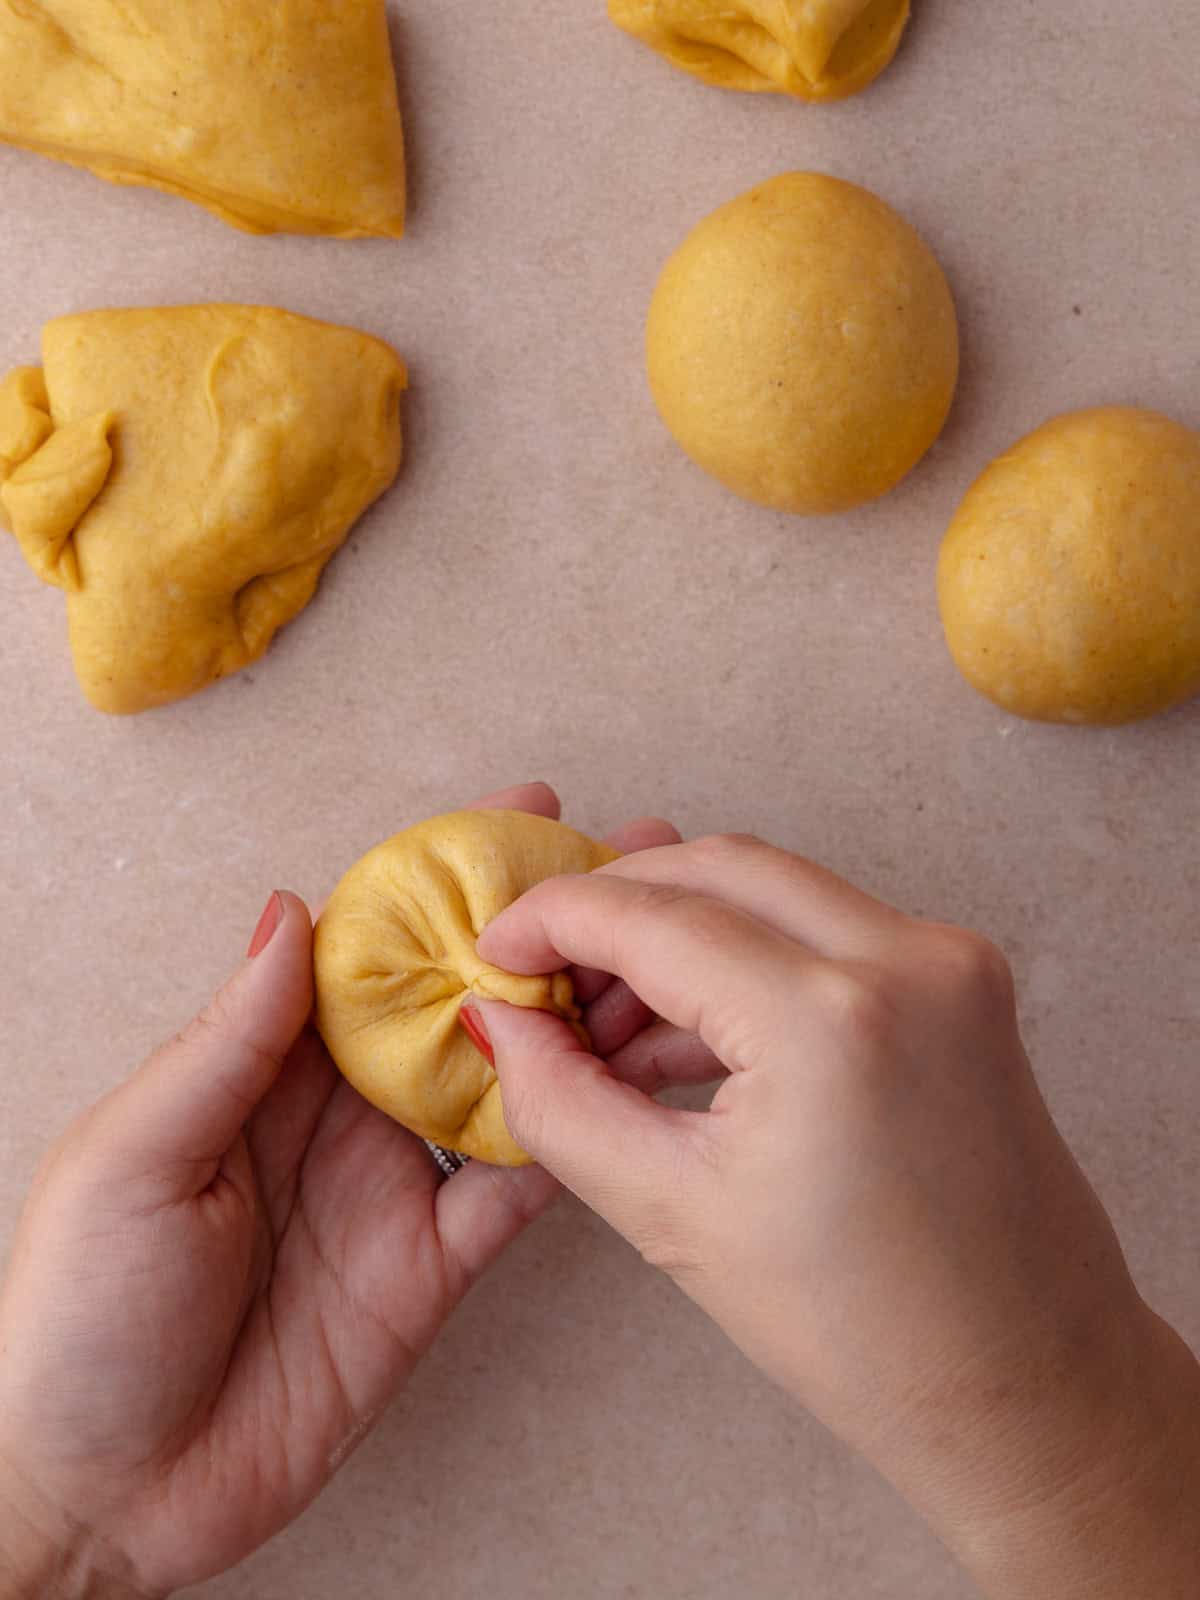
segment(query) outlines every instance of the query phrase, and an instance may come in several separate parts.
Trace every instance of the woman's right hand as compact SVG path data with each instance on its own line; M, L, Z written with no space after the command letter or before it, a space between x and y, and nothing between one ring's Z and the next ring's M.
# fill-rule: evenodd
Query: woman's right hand
M508 1120L518 1141L706 1309L748 1354L897 1484L993 1595L1183 1600L1200 1592L1200 1369L1180 1341L1146 1308L1133 1286L1111 1224L1050 1118L1020 1042L1010 973L1000 953L974 934L909 919L808 862L747 837L651 849L591 876L545 882L490 925L478 946L489 963L530 975L575 964L618 979L589 1009L596 1057L555 1019L490 1003L480 1007L497 1056ZM665 1108L640 1091L727 1073L708 1114Z

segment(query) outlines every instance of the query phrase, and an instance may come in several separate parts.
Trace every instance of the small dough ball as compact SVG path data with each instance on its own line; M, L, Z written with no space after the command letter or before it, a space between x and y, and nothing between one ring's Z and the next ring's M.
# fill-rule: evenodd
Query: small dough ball
M657 51L678 68L719 87L756 92L783 92L808 101L836 100L850 96L869 85L893 60L910 16L910 0L739 0L717 7L709 0L609 0L609 15L616 24Z
M569 977L520 977L486 965L476 953L477 937L500 912L538 883L555 875L588 873L618 858L615 852L554 821L513 811L465 811L426 821L376 847L345 875L318 921L315 939L316 1022L339 1070L368 1100L417 1134L444 1147L496 1165L513 1166L529 1162L504 1124L499 1083L492 1067L457 1021L462 1004L473 995L556 1013L580 1028Z
M1200 690L1200 434L1152 411L1112 406L1058 416L1021 441L988 468L967 494L945 537L938 570L939 599L946 636L953 658L972 686L1006 710L1024 718L1057 723L1117 725L1160 713Z
M653 298L647 329L648 376L659 412L681 446L696 462L737 494L776 509L803 515L844 511L887 493L914 467L942 432L957 384L959 345L954 301L938 262L916 232L881 200L860 187L815 173L794 173L771 179L701 221L666 265Z

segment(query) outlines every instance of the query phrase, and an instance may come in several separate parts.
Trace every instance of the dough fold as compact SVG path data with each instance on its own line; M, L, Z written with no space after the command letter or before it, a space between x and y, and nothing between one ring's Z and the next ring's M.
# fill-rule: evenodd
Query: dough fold
M112 453L107 438L112 418L107 412L54 430L40 369L17 369L0 386L0 522L14 534L30 566L44 582L73 592L80 587L78 564L71 538L75 528L104 485L111 469Z
M115 183L149 186L196 202L235 227L254 232L288 231L341 237L398 236L403 232L405 199L403 139L384 0L279 0L257 5L240 0L0 0L0 140L82 167Z
M562 973L546 977L518 976L487 965L476 952L477 937L500 912L546 877L590 872L618 858L615 852L558 823L511 811L468 811L431 819L372 849L341 881L317 924L315 946L317 1025L339 1069L368 1100L414 1132L447 1148L499 1165L520 1165L529 1161L505 1127L499 1084L493 1069L458 1023L458 1013L471 994L557 1014L571 1022L584 1038L569 978Z
M845 98L866 87L889 65L897 50L910 14L910 0L741 0L720 5L711 0L609 0L609 15L616 24L657 51L677 67L716 86L754 92L783 92L811 102Z
M407 380L403 363L385 344L366 335L264 307L218 306L91 312L50 322L43 333L44 369L21 368L0 385L0 507L30 566L45 581L65 589L75 670L88 701L108 713L133 713L189 695L259 658L277 630L309 603L323 568L361 514L394 481L401 458L400 396Z

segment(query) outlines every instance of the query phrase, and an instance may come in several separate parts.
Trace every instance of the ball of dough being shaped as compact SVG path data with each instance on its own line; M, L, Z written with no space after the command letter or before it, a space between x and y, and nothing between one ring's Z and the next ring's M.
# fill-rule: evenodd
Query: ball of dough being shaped
M1057 416L1012 447L983 473L964 499L944 539L938 570L939 600L947 641L957 666L974 687L1008 712L1037 721L1115 726L1155 715L1200 692L1200 434L1155 412L1128 407L1104 407Z
M377 846L344 876L319 919L314 940L318 1028L341 1073L373 1104L424 1139L495 1165L514 1166L529 1162L504 1125L499 1083L494 1070L457 1021L460 1008L473 995L562 1015L582 1034L570 980L565 973L544 977L516 976L486 964L475 951L479 934L500 912L539 882L558 875L588 873L618 858L614 851L555 821L512 811L462 811L426 821Z
M958 379L959 345L955 305L940 265L914 229L876 196L859 187L818 173L791 173L768 181L722 207L699 224L665 266L654 295L646 331L650 385L661 416L687 455L733 491L752 501L798 515L845 511L886 494L913 468L939 436L948 415Z
M868 86L893 61L910 15L910 0L743 0L717 7L708 0L609 0L609 15L617 25L661 54L673 65L715 86L744 91L786 93L809 102L843 99Z

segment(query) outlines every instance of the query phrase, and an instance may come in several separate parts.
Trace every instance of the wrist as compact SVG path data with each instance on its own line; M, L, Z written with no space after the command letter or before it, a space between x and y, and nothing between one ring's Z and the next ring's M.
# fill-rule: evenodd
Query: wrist
M66 1517L55 1517L40 1496L0 1457L0 1600L147 1600L140 1590L115 1578L97 1557L94 1542Z
M1057 1600L1125 1600L1132 1594L1154 1595L1156 1600L1187 1600L1200 1593L1200 1366L1182 1341L1140 1301L1099 1349L1058 1352L1024 1395L1014 1390L1015 1410L981 1426L968 1464L931 1496L930 1519L991 1600L1026 1600L1030 1594L1053 1594Z

